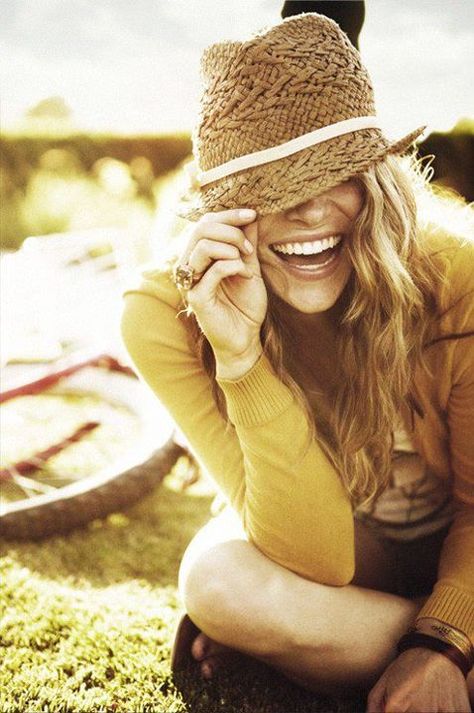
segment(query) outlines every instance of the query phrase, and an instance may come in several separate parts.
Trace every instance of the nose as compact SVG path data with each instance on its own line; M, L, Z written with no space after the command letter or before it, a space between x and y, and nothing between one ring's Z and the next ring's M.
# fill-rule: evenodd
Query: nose
M323 222L327 214L328 208L328 201L326 197L322 195L312 198L289 209L285 213L286 217L289 221L296 222L301 222L308 225L316 225Z

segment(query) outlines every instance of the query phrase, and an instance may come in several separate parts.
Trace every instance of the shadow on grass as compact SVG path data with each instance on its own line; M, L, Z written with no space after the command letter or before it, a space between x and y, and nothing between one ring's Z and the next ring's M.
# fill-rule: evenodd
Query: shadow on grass
M233 664L229 669L220 672L210 681L206 681L200 677L197 665L191 664L184 670L174 675L173 681L186 704L186 710L192 713L257 713L357 713L365 711L365 700L353 698L335 699L318 695L295 685L269 666L247 657L242 657L242 662Z

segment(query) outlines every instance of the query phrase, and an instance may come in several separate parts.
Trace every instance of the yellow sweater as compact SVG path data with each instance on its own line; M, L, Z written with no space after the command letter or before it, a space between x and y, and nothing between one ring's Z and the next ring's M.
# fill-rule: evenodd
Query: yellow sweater
M310 580L331 585L348 585L354 574L354 533L352 508L342 483L315 439L307 450L308 427L302 412L289 388L278 379L265 355L240 380L218 380L225 395L231 425L224 422L213 401L210 382L188 344L182 299L164 266L159 266L141 273L124 293L125 304L122 319L122 339L141 378L152 389L186 436L200 464L207 470L238 514L250 541L270 559ZM433 251L442 264L446 279L438 290L439 340L427 348L428 361L435 378L429 379L421 369L415 375L415 406L400 405L403 419L417 449L433 471L450 480L458 509L442 549L437 585L419 615L437 617L474 638L474 244L442 233L432 235ZM445 334L461 335L455 339L442 339Z

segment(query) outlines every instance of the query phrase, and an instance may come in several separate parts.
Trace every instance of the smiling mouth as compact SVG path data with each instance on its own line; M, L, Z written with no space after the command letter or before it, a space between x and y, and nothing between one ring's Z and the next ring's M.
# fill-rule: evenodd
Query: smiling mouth
M282 243L271 245L272 252L283 262L292 265L300 267L323 266L331 261L341 252L344 241L344 236L340 235L328 240L321 241L294 243Z

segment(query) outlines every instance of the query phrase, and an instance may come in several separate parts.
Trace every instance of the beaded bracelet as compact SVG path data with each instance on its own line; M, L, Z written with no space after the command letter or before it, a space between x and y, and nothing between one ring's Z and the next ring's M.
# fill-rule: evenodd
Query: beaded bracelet
M397 646L397 650L399 654L411 648L419 647L426 648L440 653L457 665L460 669L466 678L472 667L472 662L462 652L459 648L451 644L426 634L415 632L409 632L400 639Z

